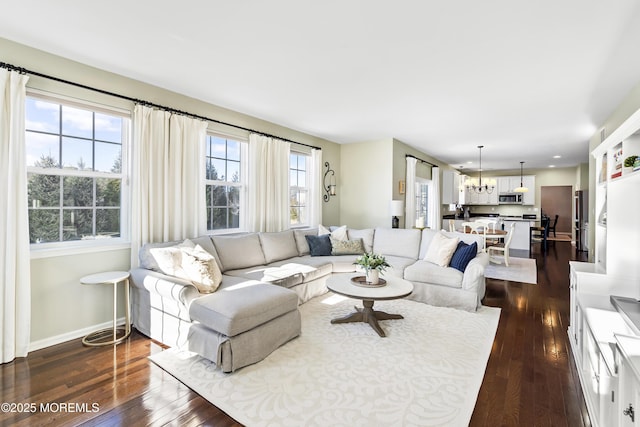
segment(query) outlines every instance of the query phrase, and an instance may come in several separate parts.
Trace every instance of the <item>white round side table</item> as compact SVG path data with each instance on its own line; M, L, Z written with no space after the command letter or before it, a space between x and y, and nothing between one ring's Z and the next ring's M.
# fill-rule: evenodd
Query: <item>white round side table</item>
M82 285L92 285L111 284L114 290L113 299L113 327L104 329L90 333L82 339L82 343L87 346L101 346L117 344L125 340L131 333L129 299L129 280L130 274L126 271L110 271L89 275L81 278L80 281ZM119 282L124 282L125 300L125 326L117 327L117 290Z

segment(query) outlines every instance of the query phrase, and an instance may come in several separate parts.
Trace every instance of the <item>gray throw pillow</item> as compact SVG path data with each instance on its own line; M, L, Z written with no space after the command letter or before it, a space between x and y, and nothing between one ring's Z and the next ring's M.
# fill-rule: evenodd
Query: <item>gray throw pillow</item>
M331 255L332 249L331 241L329 235L314 236L310 235L306 235L305 237L308 243L310 250L310 256L327 256Z

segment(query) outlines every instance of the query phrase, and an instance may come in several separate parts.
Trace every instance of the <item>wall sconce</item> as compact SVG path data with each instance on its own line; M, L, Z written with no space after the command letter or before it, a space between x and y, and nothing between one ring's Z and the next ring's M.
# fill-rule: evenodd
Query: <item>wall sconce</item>
M328 202L330 200L330 196L335 196L336 194L335 171L331 169L329 162L325 162L326 170L324 174L323 183L324 190L326 194L323 195L324 202ZM329 184L327 184L327 175L332 174L329 178Z

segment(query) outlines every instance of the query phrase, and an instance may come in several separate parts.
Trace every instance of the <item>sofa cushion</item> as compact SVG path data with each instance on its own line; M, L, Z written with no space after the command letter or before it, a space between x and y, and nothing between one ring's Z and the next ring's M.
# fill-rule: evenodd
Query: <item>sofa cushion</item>
M380 228L376 228L374 237L373 252L385 255L389 255L417 259L419 252L421 233L419 229L402 229Z
M419 282L455 288L462 288L463 273L451 267L441 267L428 261L418 261L413 264L406 267L404 271L404 279L413 282Z
M311 235L318 236L318 228L312 228L310 229L294 229L294 236L298 252L298 256L309 255L310 251L307 241L305 237L307 235Z
M257 281L270 283L288 288L302 283L304 278L301 272L280 267L262 266L257 266L253 267L248 267L243 269L229 270L225 272L226 275L240 277L250 281Z
M365 252L372 252L373 250L374 233L374 229L348 229L347 231L348 239L352 240L360 238L363 242Z
M223 272L230 270L262 265L266 264L259 237L257 233L251 233L234 236L212 236L212 240L216 249Z
M442 267L448 266L453 255L457 247L459 240L456 236L452 238L445 236L441 233L437 233L432 239L426 254L424 260L429 261Z
M273 262L293 257L298 256L298 251L295 240L294 234L292 230L286 230L279 232L263 232L259 233L259 236L266 263L269 264Z
M350 240L337 240L330 237L331 244L332 248L331 255L361 255L365 252L363 242L361 238Z
M263 283L247 281L236 285L229 286L215 293L204 296L193 301L189 311L191 318L209 328L228 336L234 336L267 322L291 311L297 310L298 302L298 297L295 292L281 287Z
M457 246L456 250L453 255L450 262L450 267L454 268L464 273L465 270L470 261L476 257L477 253L477 243L473 242L470 246L464 242L460 241Z
M305 238L307 240L310 250L310 256L326 256L331 255L332 247L329 233L328 234L318 236L306 235Z

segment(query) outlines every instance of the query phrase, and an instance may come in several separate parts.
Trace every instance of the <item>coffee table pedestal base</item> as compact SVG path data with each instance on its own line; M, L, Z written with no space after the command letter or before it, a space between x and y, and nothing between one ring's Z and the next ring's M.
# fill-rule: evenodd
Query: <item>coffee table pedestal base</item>
M341 318L334 319L330 320L332 324L345 323L362 322L367 323L377 332L380 337L386 337L385 333L379 325L378 320L382 320L403 319L404 317L398 314L390 314L385 312L373 310L374 300L363 300L363 308L355 307L356 312Z

